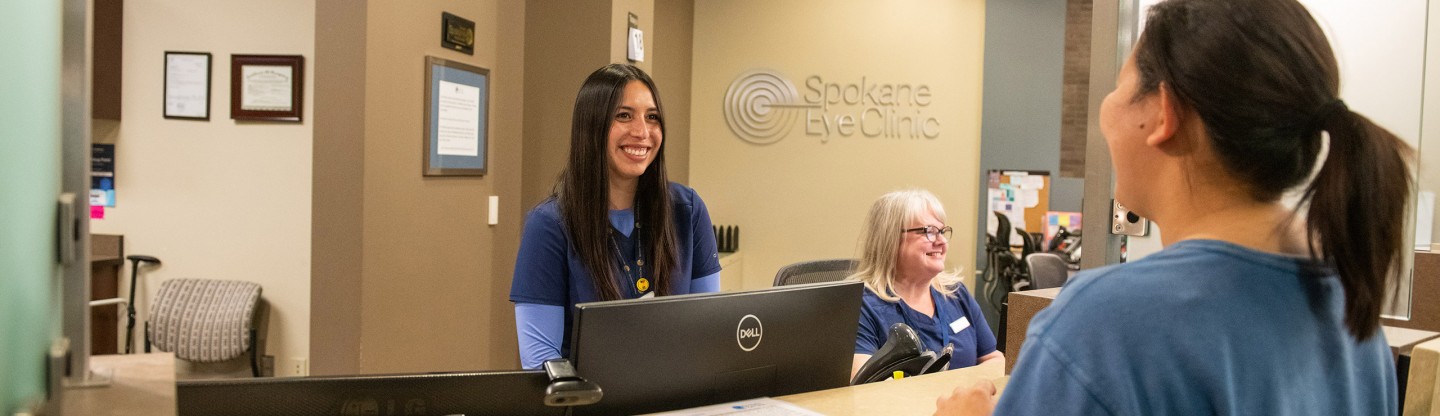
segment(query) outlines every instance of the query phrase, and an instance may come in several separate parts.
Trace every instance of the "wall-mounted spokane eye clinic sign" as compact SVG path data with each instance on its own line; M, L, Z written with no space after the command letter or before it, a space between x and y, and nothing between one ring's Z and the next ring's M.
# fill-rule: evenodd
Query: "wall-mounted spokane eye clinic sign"
M726 122L733 133L742 140L759 145L773 144L788 136L795 124L803 119L805 135L819 138L822 143L827 143L833 138L857 137L903 139L935 139L939 137L941 124L930 109L933 99L929 85L920 84L876 82L864 76L854 80L830 81L819 75L812 75L804 79L803 95L788 78L774 70L758 69L740 74L728 88L723 105Z

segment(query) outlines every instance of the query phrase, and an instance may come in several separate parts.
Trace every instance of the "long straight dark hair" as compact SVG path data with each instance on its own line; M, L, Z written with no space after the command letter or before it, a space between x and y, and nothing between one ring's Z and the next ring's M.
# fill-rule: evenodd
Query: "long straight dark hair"
M1295 0L1169 0L1151 7L1135 56L1141 80L1140 95L1153 93L1163 84L1182 105L1198 113L1225 168L1248 186L1249 195L1257 201L1277 201L1284 192L1302 183L1311 174L1322 145L1321 131L1329 133L1327 158L1303 195L1297 211L1308 205L1306 225L1310 257L1336 268L1345 294L1345 324L1353 336L1362 341L1377 332L1385 288L1401 264L1403 225L1412 179L1408 163L1414 151L1394 135L1346 107L1339 99L1339 67L1324 33L1306 9Z
M639 179L633 207L637 225L632 237L644 242L646 263L644 267L657 295L669 295L674 291L673 273L677 262L675 228L668 177L665 167L664 147L665 115L658 91L652 79L642 70L631 65L611 64L596 70L586 78L577 96L574 108L568 165L557 184L554 197L557 201L572 244L582 263L589 271L601 300L613 300L622 298L616 280L618 268L608 222L609 194L609 131L626 85L633 81L643 82L652 94L659 114L662 140L654 159Z

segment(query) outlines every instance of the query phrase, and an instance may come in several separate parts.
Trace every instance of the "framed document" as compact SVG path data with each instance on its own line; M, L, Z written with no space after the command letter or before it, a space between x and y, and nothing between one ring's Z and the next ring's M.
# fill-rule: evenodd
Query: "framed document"
M166 51L164 67L163 117L169 119L209 120L210 72L211 54L199 52L176 52Z
M231 55L231 118L237 120L280 121L302 121L304 58L299 55Z
M423 176L484 176L487 167L489 70L436 57L425 57L425 92L423 134L424 159L422 171Z

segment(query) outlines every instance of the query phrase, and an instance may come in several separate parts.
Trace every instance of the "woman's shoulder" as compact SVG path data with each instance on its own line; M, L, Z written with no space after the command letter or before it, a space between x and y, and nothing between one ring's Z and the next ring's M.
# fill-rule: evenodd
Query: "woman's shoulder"
M671 195L672 203L676 205L692 205L701 199L694 189L682 184L674 182L669 182L669 191Z
M558 202L554 197L549 197L534 207L529 210L526 216L526 221L531 222L539 220L549 223L559 223L561 219Z

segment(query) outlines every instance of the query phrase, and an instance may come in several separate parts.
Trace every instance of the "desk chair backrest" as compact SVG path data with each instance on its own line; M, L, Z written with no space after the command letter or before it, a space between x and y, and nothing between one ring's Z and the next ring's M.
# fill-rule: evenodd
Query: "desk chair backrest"
M151 308L147 329L147 345L153 345L161 351L173 352L177 358L197 362L218 362L230 360L254 349L255 314L262 288L256 283L238 281L197 279L171 279L162 283Z
M839 281L854 273L859 261L852 259L829 259L795 263L781 268L776 274L773 286L780 286L809 283Z
M1034 253L1024 257L1032 278L1032 289L1043 289L1061 287L1068 279L1069 272L1068 267L1064 260L1056 254L1048 253Z

